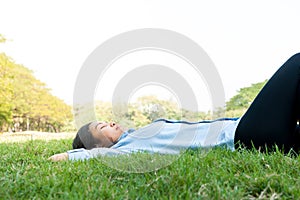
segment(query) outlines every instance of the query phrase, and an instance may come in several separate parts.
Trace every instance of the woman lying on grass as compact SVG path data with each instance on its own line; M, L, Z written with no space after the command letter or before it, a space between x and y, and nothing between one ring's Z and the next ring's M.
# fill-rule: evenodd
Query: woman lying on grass
M115 155L143 151L153 153L173 154L178 153L185 149L190 148L222 146L233 150L240 145L247 148L271 149L276 145L281 148L286 152L293 150L297 152L300 150L300 133L298 124L300 117L300 52L287 60L270 79L257 96L244 115L240 118L225 118L212 121L191 122L181 121L174 121L161 119L154 122L149 125L138 130L129 129L124 131L117 123L94 122L90 123L80 128L73 142L73 150L64 153L53 155L49 159L53 161L70 160L82 160L104 155Z

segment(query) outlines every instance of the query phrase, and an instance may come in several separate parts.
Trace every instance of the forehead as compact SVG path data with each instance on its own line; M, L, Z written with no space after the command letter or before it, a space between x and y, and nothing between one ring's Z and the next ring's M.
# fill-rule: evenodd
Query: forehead
M98 121L93 121L95 122L91 122L89 126L89 127L93 128L91 127L95 127L101 124L105 123L106 122Z
M91 133L96 132L100 132L99 127L100 129L101 125L103 125L107 122L100 122L97 121L90 123L89 127L89 131L93 132Z
M93 130L97 129L97 127L99 124L99 122L94 122L90 123L89 127L89 131L93 131Z

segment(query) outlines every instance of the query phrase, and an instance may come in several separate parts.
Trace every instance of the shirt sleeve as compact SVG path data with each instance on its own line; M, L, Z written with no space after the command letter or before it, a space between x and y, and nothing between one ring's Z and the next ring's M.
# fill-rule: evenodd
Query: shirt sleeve
M69 160L86 160L102 156L114 156L124 154L126 153L121 151L120 150L108 148L96 148L89 150L82 148L80 149L76 149L67 151Z
M89 152L90 151L82 148L80 149L76 149L67 151L68 155L68 159L71 160L86 160L91 158L91 156Z

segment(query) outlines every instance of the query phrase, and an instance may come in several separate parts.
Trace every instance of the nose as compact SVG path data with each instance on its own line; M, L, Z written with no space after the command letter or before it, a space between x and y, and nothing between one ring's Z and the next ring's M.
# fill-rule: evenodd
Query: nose
M112 127L116 125L116 123L114 122L110 122L110 126Z

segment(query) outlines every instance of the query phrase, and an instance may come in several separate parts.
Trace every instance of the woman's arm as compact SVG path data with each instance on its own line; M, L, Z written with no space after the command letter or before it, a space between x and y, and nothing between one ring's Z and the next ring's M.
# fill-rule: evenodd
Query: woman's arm
M91 153L91 150L87 150L83 148L79 148L81 149L75 149L67 151L67 152L56 154L48 158L48 160L56 162L58 161L75 160L86 160L91 158L94 157Z
M60 161L73 160L86 160L102 156L113 156L123 154L125 153L121 151L116 149L108 148L96 148L89 150L81 148L82 149L76 149L70 150L64 153L55 154L47 159L54 162Z
M47 159L54 162L62 161L64 161L68 160L68 154L66 151L65 153L61 153L53 155L52 156Z

